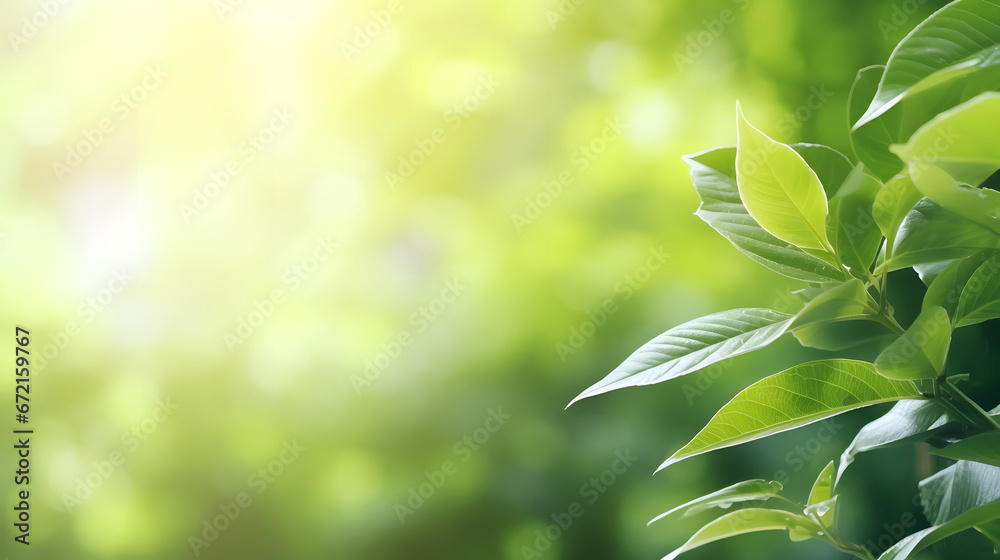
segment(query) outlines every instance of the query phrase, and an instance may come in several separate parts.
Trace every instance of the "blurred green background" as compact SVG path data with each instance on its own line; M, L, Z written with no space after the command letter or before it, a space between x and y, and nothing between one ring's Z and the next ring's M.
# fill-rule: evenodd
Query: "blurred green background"
M738 306L793 310L795 285L745 258L692 214L698 204L680 155L734 142L737 98L750 120L781 142L820 142L849 153L845 107L856 70L885 61L898 39L944 2L915 0L788 0L463 2L215 0L139 1L7 0L0 8L7 45L0 49L0 198L1 310L12 335L2 342L12 362L14 324L33 332L31 547L13 544L15 458L6 442L3 555L16 559L328 558L657 559L685 541L701 519L645 527L647 520L679 503L738 480L788 475L792 491L803 493L824 464L841 453L858 426L885 411L880 407L681 463L653 477L651 472L746 384L811 356L792 340L683 380L564 405L650 338L687 319ZM909 533L924 523L913 501L917 477L910 450L862 456L845 483L848 533L883 550L901 522ZM779 533L741 537L688 553L685 558L841 558L821 544L793 544Z

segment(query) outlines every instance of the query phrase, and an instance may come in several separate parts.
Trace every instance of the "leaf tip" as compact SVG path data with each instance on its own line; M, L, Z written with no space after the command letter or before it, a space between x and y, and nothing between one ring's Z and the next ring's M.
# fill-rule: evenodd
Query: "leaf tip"
M677 463L685 457L679 457L675 454L669 458L665 461L654 471L654 475L659 472L663 470L671 465Z
M563 410L568 410L572 405L581 400L588 397L589 396L586 391L585 391L571 400L566 406Z

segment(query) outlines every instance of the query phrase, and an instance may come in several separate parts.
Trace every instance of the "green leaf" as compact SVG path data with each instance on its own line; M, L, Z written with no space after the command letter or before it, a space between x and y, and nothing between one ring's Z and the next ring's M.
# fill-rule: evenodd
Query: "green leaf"
M825 222L828 211L826 194L818 177L801 156L790 147L773 140L748 123L738 105L738 137L736 161L737 184L741 199L749 212L762 227L776 237L802 248L832 252L826 233Z
M837 351L872 342L888 335L895 336L886 326L878 322L873 310L863 283L858 279L854 279L819 291L796 316L789 327L795 337L802 345L828 351Z
M941 261L917 264L913 265L913 269L918 275L924 285L929 287L935 280L949 265L953 263L957 259L950 259ZM951 315L950 310L948 315Z
M902 171L904 166L903 161L890 150L891 145L906 142L917 130L938 115L985 92L996 90L1000 79L1000 49L994 46L975 59L959 68L936 73L931 80L926 80L923 87L915 88L908 92L901 101L877 117L853 128L850 137L856 156L882 180L887 181ZM858 122L865 112L869 100L873 98L884 67L870 67L859 72L851 91L849 102L849 122Z
M910 174L917 188L926 196L940 206L995 233L1000 234L1000 192L989 189L962 185L943 170L933 165L911 163L909 167Z
M797 143L788 145L804 159L807 164L816 174L822 184L828 199L838 195L845 189L849 190L853 187L847 182L855 168L851 160L837 150L824 145L805 143Z
M829 528L834 526L836 515L839 496L836 495L826 500L807 506L802 512L808 517L814 519L818 517L824 526ZM810 538L815 538L814 534L808 534L801 531L794 530L790 532L790 538L796 542Z
M948 522L928 528L903 538L880 556L878 560L903 560L933 544L956 533L972 528L978 525L988 523L1000 518L1000 500L973 509Z
M808 500L807 505L814 505L832 498L833 482L833 476L835 469L834 461L830 461L817 478L812 487Z
M814 324L856 319L867 314L871 311L868 303L869 299L863 283L857 279L853 279L827 289L808 302L805 306L795 317L789 327L792 331Z
M975 529L988 538L994 543L994 555L1000 555L1000 521L995 520L993 521L975 526Z
M956 422L945 407L932 400L903 400L896 403L888 413L864 426L841 456L835 483L839 482L847 468L859 453L926 440L949 426L954 426Z
M626 387L655 384L693 372L725 359L740 355L766 346L783 334L791 320L791 315L767 309L750 308L720 312L687 322L669 330L643 345L606 377L577 396L568 406L582 399Z
M928 288L923 300L922 310L934 306L942 306L952 318L953 325L962 325L973 324L980 317L984 320L996 317L996 305L990 302L992 296L989 295L994 288L998 269L1000 269L1000 251L990 249L977 252L965 258L954 261L937 276ZM964 296L965 306L961 305Z
M957 308L964 287L975 271L995 250L990 249L977 252L967 257L950 261L948 265L936 275L928 287L922 302L922 310L937 306L944 308L953 319L956 315Z
M884 324L872 317L867 319L841 321L824 323L820 322L797 328L792 333L802 346L829 351L839 351L864 345L869 345L875 348L881 348L891 339L895 338L896 334Z
M855 129L884 113L910 93L922 90L975 69L993 56L993 50L1000 40L1000 0L959 0L944 7L919 25L897 45L890 57L876 93L868 109L855 126Z
M822 529L811 520L803 516L784 511L759 508L750 508L729 513L709 523L703 527L682 546L663 558L663 560L672 560L681 554L706 544L737 535L772 530L794 530L811 534L821 533Z
M870 277L869 269L878 251L882 238L880 231L873 217L873 202L882 185L878 181L867 174L863 165L859 165L851 173L829 202L829 213L827 221L828 237L842 263L848 267L854 277L865 280Z
M648 525L670 516L680 514L681 518L692 516L715 507L726 509L736 503L751 501L762 501L778 495L782 489L782 485L775 481L768 481L761 479L756 479L737 483L693 500L672 509L658 516L649 522Z
M809 424L856 408L909 398L920 398L920 394L913 382L890 380L878 374L872 364L860 361L835 359L810 362L794 367L755 383L737 395L717 413L695 438L660 466L659 470L688 457L754 440Z
M835 465L833 461L830 461L817 478L814 483L810 492L805 513L809 514L813 513L818 516L822 523L828 527L832 527L836 512L836 498L833 494L833 475L835 471Z
M879 560L899 560L951 535L973 527L980 528L985 535L995 534L998 527L996 520L1000 518L1000 469L975 462L961 461L920 482L920 496L925 515L934 526L904 538L881 556Z
M964 287L961 294L955 315L955 327L961 327L975 324L991 319L1000 318L1000 263L1000 252L992 252L991 256L976 269Z
M991 431L970 436L942 448L930 448L931 453L951 459L971 461L985 464L1000 467L1000 431Z
M851 130L850 137L854 155L884 181L890 179L902 170L903 164L900 159L889 151L889 146L898 142L897 127L887 123L887 119L881 118ZM874 96L885 67L881 65L864 68L858 72L849 94L848 109L849 122L857 122L864 115L869 102Z
M921 181L914 173L928 167L938 167L962 183L978 186L1000 168L1000 144L992 127L983 125L1000 121L1000 93L988 92L939 114L916 131L905 144L893 145L892 150L904 161L910 163L911 173L918 188L932 200L950 210L956 210L949 202L949 194L943 186L928 185L932 192L925 191ZM995 213L1000 212L1000 192L986 190L981 193L979 205L988 205L988 210ZM964 199L976 203L976 192L956 191L951 197L958 204Z
M888 247L893 247L897 232L905 217L920 199L921 195L914 185L908 175L902 175L885 184L876 196L872 210L874 220L887 240Z
M970 255L981 249L1000 248L1000 236L978 224L969 221L935 204L927 198L922 198L907 215L900 226L892 252L892 258L876 268L876 273L887 272L921 264L960 258Z
M933 306L922 311L910 327L894 342L879 355L874 364L879 373L891 379L907 380L930 379L938 376L942 371L950 344L952 331L950 318L943 307Z
M921 481L919 485L922 508L928 520L935 525L947 522L976 507L1000 500L1000 468L970 461L960 461Z
M781 240L767 232L750 215L741 200L736 184L735 158L737 148L728 147L714 149L683 157L691 168L691 175L695 190L702 202L696 214L733 244L738 250L753 260L782 275L808 282L831 282L842 281L846 278L839 269L791 244ZM793 146L811 154L810 159L817 159L821 152L797 145Z

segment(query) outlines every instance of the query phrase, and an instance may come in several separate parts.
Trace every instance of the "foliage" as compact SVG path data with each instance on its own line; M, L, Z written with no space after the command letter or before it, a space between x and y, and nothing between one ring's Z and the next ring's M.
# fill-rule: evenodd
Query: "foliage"
M702 204L696 214L751 259L781 275L809 283L800 293L805 305L796 315L756 308L724 311L674 327L640 348L608 376L582 393L576 400L621 388L664 382L763 347L791 332L803 346L834 352L865 345L875 348L867 360L830 358L798 365L752 384L727 403L691 441L661 465L661 469L689 457L762 438L868 405L897 401L887 414L863 428L837 464L831 463L819 475L807 500L801 503L780 496L781 484L756 479L738 483L673 509L657 518L696 514L714 507L748 506L712 520L664 560L710 542L752 531L787 530L793 541L816 539L863 559L874 560L874 552L844 537L837 522L837 485L858 453L896 445L929 444L932 453L958 462L920 482L921 505L931 526L905 537L878 558L904 559L957 532L974 528L1000 546L1000 424L959 386L970 377L949 356L954 333L1000 317L1000 192L991 189L991 178L1000 168L1000 144L995 127L1000 121L1000 0L956 0L927 19L901 41L885 65L859 71L848 107L854 160L824 146L781 144L750 124L737 104L738 146L716 148L685 157ZM904 329L890 300L890 272L913 267L927 286L918 316Z

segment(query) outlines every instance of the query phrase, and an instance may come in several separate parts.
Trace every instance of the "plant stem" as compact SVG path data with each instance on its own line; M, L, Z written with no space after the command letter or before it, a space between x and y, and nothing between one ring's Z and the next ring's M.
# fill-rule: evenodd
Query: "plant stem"
M946 378L940 383L940 387L946 395L953 398L963 414L969 413L968 418L977 426L987 431L1000 431L1000 424L962 391L952 384L950 380Z
M880 277L881 284L880 291L880 308L881 312L885 312L888 308L887 293L887 286L888 288L887 277L888 273L883 272Z
M886 313L883 309L877 316L879 321L887 326L891 330L900 336L906 332L891 315Z
M955 415L956 420L958 420L968 427L979 427L980 425L975 418L971 417L958 407L949 399L939 395L936 399L936 401L946 408L950 412Z
M882 302L876 300L866 291L869 302L866 307L875 315L877 320L886 326L895 333L901 335L905 333L905 329L902 328L890 313L888 313ZM880 300L884 300L883 293L885 292L880 292Z
M842 552L855 556L864 560L876 560L872 555L870 551L865 547L846 540L842 538L833 530L824 523L819 515L814 512L808 515L817 525L823 529L824 541Z
M856 544L848 541L835 540L832 538L826 541L826 542L838 550L864 560L877 560L865 546Z

